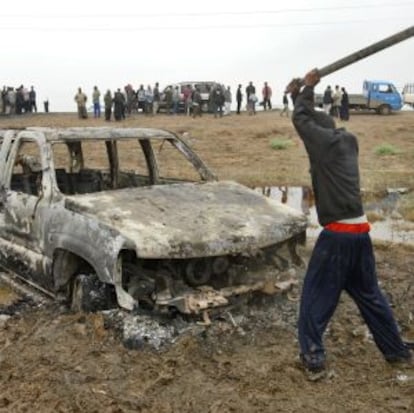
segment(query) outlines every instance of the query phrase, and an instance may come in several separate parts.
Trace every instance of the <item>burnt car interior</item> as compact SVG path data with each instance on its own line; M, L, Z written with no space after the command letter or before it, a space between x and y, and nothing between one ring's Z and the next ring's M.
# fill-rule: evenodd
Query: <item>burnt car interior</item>
M33 142L22 142L19 148L16 158L11 179L10 186L11 190L37 196L39 196L41 191L42 176L43 176L41 163L40 160L40 151L38 145Z
M96 192L109 190L167 184L179 182L200 181L200 176L188 160L174 146L174 141L167 139L162 140L158 139L152 141L148 139L120 139L114 140L87 142L65 142L66 154L61 150L55 153L55 165L56 181L59 189L62 193L70 195ZM182 165L186 164L185 173L181 177ZM53 147L63 146L58 144Z
M42 177L41 173L34 172L28 175L22 173L18 174L13 174L11 182L11 190L28 194L36 196L39 196L39 182L41 182Z
M173 140L165 139L156 139L152 142L148 139L114 139L116 140L62 141L53 143L52 148L55 167L56 182L59 189L63 194L69 195L91 193L109 190L184 182L200 181L200 175L191 163L174 145ZM39 149L34 142L26 142L20 146L10 185L12 190L38 196L41 190L42 172Z
M136 174L132 171L127 172L120 169L119 163L118 142L115 140L111 141L96 141L93 149L89 146L92 142L83 142L79 141L62 143L53 145L55 164L55 168L56 182L61 192L68 195L98 192L106 190L143 186L151 184L151 176L149 172L143 173L149 169L142 166L142 160L140 160L141 165L131 165L137 168ZM137 149L133 147L132 143L137 143L131 141L130 150Z

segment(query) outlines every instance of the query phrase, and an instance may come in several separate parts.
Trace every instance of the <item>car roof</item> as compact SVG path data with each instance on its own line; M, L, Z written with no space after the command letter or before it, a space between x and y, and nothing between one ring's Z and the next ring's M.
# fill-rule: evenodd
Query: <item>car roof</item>
M82 127L60 128L38 127L30 127L19 131L28 137L24 132L33 133L41 133L45 136L47 141L51 142L89 140L102 140L125 139L170 139L181 140L173 133L165 130L152 128L124 128L102 127Z

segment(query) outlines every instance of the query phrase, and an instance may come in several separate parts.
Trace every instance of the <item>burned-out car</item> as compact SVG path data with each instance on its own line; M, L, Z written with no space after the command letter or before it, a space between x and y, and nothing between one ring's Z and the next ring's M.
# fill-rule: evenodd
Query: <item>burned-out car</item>
M29 128L0 132L0 264L50 295L67 298L73 309L89 311L114 305L130 310L138 307L174 309L184 313L198 313L204 309L226 305L233 297L266 287L265 276L260 273L261 263L270 263L275 271L283 271L299 258L294 247L303 238L306 228L306 218L302 213L235 182L218 180L186 142L175 134L164 130L136 128Z

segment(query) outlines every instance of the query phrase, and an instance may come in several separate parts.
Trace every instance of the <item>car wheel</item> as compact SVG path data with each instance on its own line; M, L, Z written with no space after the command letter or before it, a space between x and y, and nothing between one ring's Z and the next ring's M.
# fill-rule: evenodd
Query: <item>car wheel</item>
M114 289L110 286L100 281L95 274L91 274L87 275L83 274L79 274L74 277L72 282L70 306L71 310L77 312L93 312L100 311L112 308L116 305L116 301Z
M141 303L145 303L145 307L149 308L153 308L154 304L153 295L156 291L156 283L154 279L144 273L141 268L133 264L129 263L123 263L123 279L128 279L126 289L129 295L130 295L136 300Z
M391 112L391 107L388 105L381 105L378 109L378 113L381 115L389 115Z
M210 260L204 259L192 259L187 265L185 269L185 278L187 282L190 286L196 287L207 284L210 280L212 275L212 265Z

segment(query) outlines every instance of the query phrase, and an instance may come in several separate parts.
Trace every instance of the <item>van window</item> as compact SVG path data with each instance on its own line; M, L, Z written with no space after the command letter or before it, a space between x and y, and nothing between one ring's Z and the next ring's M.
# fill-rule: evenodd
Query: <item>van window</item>
M214 85L213 84L205 83L201 83L196 85L199 89L200 93L209 93L212 89Z

